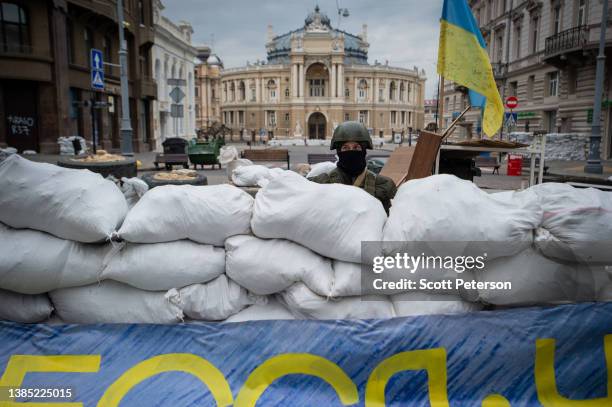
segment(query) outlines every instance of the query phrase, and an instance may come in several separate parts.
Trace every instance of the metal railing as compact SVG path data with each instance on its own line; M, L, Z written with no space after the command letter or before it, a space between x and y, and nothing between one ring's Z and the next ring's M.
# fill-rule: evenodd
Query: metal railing
M588 27L584 25L565 30L547 38L545 44L545 55L550 56L584 47L588 41Z

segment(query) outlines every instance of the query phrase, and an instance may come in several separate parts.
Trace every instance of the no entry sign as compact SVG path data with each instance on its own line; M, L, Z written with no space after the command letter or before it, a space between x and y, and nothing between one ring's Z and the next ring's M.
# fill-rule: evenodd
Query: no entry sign
M506 99L506 107L509 109L513 109L517 107L518 107L518 98L514 96L511 96Z

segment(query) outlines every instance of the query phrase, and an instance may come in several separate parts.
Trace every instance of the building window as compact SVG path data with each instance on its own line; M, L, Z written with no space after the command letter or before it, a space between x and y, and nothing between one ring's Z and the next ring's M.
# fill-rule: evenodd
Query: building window
M102 41L102 45L103 57L105 62L112 62L112 42L111 38L107 35L103 37ZM105 69L107 73L110 71L110 66L106 64Z
M25 9L13 3L0 3L0 43L4 52L14 52L25 53L30 51L30 46L29 23Z
M254 102L256 101L256 90L255 88L251 88L251 101Z
M402 82L400 85L400 90L399 97L400 101L404 102L405 92L405 84Z
M194 92L195 97L199 97L199 88L200 87L196 86L195 85Z
M533 17L531 22L532 28L532 36L531 41L532 39L532 45L531 49L532 53L536 53L538 48L539 32L539 26L538 28L539 22L539 18L537 17Z
M406 121L406 113L407 112L403 111L401 113L401 125L405 125Z
M553 13L553 33L551 34L555 35L558 34L561 30L561 7L558 5L554 8Z
M138 9L139 17L140 21L139 21L141 25L145 25L145 10L144 5L142 0L138 0Z
M276 125L276 112L274 111L267 111L267 125L270 127L275 127Z
M310 97L324 97L325 95L325 80L323 79L310 79L309 82L310 93Z
M286 88L285 91L285 96L287 99L290 95L290 92L288 88Z
M390 117L390 121L391 125L392 125L396 124L397 120L397 112L395 111L391 111Z
M379 100L380 102L384 102L384 88L380 87L382 88L379 88Z
M239 95L240 99L238 100L244 101L246 98L245 84L242 80L239 84Z
M230 101L235 101L235 95L236 97L235 90L235 84L232 82L230 82Z
M233 124L234 124L234 111L230 111L230 123Z
M409 111L408 114L408 124L411 125L412 123L412 112Z
M93 35L93 31L89 28L85 28L84 32L85 52L86 50L88 64L91 65L91 49L94 48Z
M498 36L497 35L496 48L496 62L501 63L503 59L503 46L504 40L503 42L504 31L500 29Z
M360 81L358 87L358 96L359 100L363 100L367 99L367 94L368 88L367 81L363 79L361 80Z
M269 80L267 83L268 92L269 96L269 99L273 99L272 100L276 99L276 84L274 80Z
M345 88L345 96L346 98L350 97L350 92L348 88Z
M521 57L521 45L522 47L521 40L522 31L520 25L518 25L515 29L515 58L518 59Z
M369 124L368 123L368 111L360 111L359 114L359 122L365 125Z
M518 84L517 80L509 83L509 96L517 96Z
M344 116L344 121L350 121L350 115L349 113L345 113Z
M195 108L196 118L200 118L200 112L199 105L197 104L195 104Z
M285 122L289 122L290 120L290 115L289 113L285 113Z
M556 132L556 126L557 112L553 110L554 111L547 111L545 112L546 124L546 130L548 133L552 133Z
M577 24L577 25L577 26L581 26L586 25L587 0L578 0Z
M70 63L74 63L74 42L73 23L71 19L67 18L66 21L66 36L67 46L68 62Z
M396 85L394 81L393 80L390 84L389 91L389 99L390 101L394 101L396 98Z
M555 71L548 74L548 96L557 96L558 94L558 83L559 75L558 71Z
M527 88L527 98L528 100L532 100L534 95L534 89L535 77L536 76L532 75L528 77Z
M238 111L238 120L240 126L244 125L244 111Z

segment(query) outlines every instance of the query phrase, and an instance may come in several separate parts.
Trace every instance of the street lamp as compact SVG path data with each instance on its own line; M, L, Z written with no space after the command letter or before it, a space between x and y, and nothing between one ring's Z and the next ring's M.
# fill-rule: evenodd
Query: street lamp
M603 174L603 167L601 161L601 155L600 151L601 141L601 112L603 88L605 64L605 49L606 31L608 19L608 0L603 0L602 21L601 21L599 49L596 67L596 77L595 96L592 121L592 128L590 141L588 161L584 168L585 173L599 174Z
M119 32L119 53L120 76L121 92L121 108L122 114L120 130L121 138L121 154L125 156L134 156L132 141L132 130L130 118L129 98L129 94L127 70L127 53L128 53L124 36L124 25L123 4L123 0L117 0L117 21Z
M340 8L339 5L338 0L336 0L337 11L338 17L338 22L337 26L338 30L340 26L340 22L342 17L346 18L349 17L350 14L348 9L346 8Z

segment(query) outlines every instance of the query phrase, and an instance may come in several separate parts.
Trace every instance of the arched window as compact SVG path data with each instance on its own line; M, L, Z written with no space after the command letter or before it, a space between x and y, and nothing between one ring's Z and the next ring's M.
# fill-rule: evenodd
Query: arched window
M400 85L400 93L399 97L400 101L404 102L405 92L405 85L403 81Z
M367 81L363 79L361 79L358 85L358 98L361 100L363 100L367 98L367 94L368 88Z
M271 79L267 82L267 86L270 100L271 99L275 99L276 97L276 84L274 80L272 79Z
M235 99L235 87L234 82L230 82L230 101L234 101Z
M349 88L345 88L345 96L346 98L350 97L350 92Z
M3 1L0 5L0 44L5 52L11 52L26 53L30 52L30 38L28 17L25 9L15 4Z
M245 85L243 81L240 81L239 86L239 99L242 101L244 101L246 97L245 89Z
M389 99L390 101L394 101L396 97L396 85L394 81L393 80L390 84L389 91Z
M289 89L287 87L285 90L285 97L287 97L287 99L290 95Z

